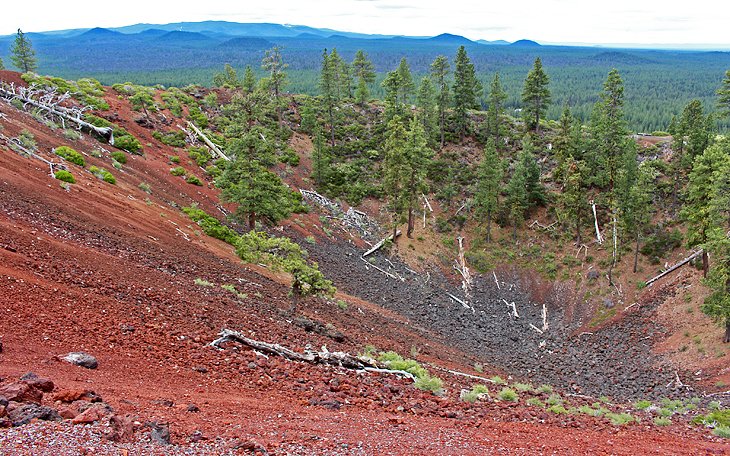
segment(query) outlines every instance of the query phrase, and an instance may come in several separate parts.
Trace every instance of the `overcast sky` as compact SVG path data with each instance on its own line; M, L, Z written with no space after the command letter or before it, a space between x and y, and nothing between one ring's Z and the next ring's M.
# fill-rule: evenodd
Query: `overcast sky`
M0 17L0 34L12 34L19 27L28 32L34 32L75 28L112 27L142 23L164 23L184 21L220 20L239 22L268 22L314 26L352 32L431 36L446 32L465 36L471 39L504 39L510 41L526 38L548 43L730 44L730 4L722 0L696 0L685 2L670 0L417 0L244 0L235 1L213 0L164 2L152 0L87 1L34 0L28 7L16 6L5 8Z

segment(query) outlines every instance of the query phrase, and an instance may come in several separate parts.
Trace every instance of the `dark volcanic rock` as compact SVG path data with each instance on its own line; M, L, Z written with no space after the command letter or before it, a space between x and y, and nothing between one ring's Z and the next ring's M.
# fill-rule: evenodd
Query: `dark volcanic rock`
M0 387L0 395L9 401L20 402L27 402L40 403L44 393L39 389L24 382L20 382L18 383L13 383Z
M32 403L26 403L14 407L8 411L8 417L12 422L14 427L26 424L35 419L50 421L61 421L62 418L55 409L46 406L42 406Z
M65 361L76 365L82 367L89 369L96 369L98 365L97 359L93 356L89 354L82 352L73 352L67 354L60 358Z

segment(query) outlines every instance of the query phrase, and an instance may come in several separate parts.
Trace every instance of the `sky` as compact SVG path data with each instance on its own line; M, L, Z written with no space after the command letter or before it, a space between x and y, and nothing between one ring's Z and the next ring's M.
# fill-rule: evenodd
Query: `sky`
M454 33L471 39L504 40L532 39L544 44L641 44L718 45L730 48L730 6L722 0L694 0L690 2L671 0L392 0L241 0L237 1L207 0L193 2L136 0L126 0L104 4L97 1L80 1L36 0L30 8L16 7L5 9L0 17L0 35L12 34L20 27L25 33L76 28L113 27L143 23L165 23L187 21L220 20L236 22L266 22L302 25L365 33L419 36L432 36L442 33Z

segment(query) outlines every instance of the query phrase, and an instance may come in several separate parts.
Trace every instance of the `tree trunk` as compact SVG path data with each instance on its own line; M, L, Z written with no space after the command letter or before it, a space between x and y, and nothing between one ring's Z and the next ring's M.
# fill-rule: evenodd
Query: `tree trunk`
M581 211L579 206L576 211L576 241L579 246L582 244L581 229Z
M408 218L407 237L409 238L413 238L414 224L413 206L409 206L408 214Z
M730 342L730 319L726 319L726 328L725 335L723 341L725 343L726 343Z
M703 277L706 278L709 271L709 258L706 250L703 250L702 256L703 270Z
M486 239L487 243L490 243L491 241L491 211L487 211L487 234Z
M255 230L256 224L256 214L255 212L251 212L250 214L249 212L249 230L251 231Z
M633 271L635 273L637 272L638 258L640 243L640 235L638 230L637 230L635 239L636 243L635 250L634 258Z
M517 224L515 223L513 223L513 239L516 243L517 239Z
M440 115L440 133L441 137L440 144L441 148L443 148L445 143L445 135L444 131L445 125L445 112L443 109Z

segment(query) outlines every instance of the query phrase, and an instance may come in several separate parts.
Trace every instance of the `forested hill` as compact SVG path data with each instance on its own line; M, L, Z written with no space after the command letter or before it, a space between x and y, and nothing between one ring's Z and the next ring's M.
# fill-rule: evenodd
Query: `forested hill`
M192 83L210 86L214 73L227 63L240 70L249 65L258 69L265 50L275 45L282 46L284 60L290 65L287 92L317 94L317 80L323 50L336 48L345 61L351 61L357 50L365 51L373 63L378 76L372 95L378 97L383 95L379 82L405 56L418 80L438 54L453 57L458 46L465 45L474 64L477 75L485 88L498 70L507 94L506 108L520 108L520 95L525 76L535 58L540 56L551 81L553 100L546 116L556 120L565 104L581 119L586 121L596 100L596 91L611 68L617 68L626 79L627 120L631 129L640 133L666 129L671 119L690 100L699 99L707 106L714 104L714 94L725 70L730 66L730 53L608 49L589 47L541 46L525 39L513 45L478 43L456 35L443 34L432 38L374 36L297 26L293 27L274 24L242 24L206 22L162 25L141 25L125 27L115 30L97 29L28 35L37 53L40 73L57 75L69 78L94 77L107 84L129 81L145 85L183 86ZM8 62L13 36L0 38L0 58Z

